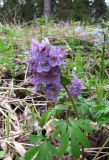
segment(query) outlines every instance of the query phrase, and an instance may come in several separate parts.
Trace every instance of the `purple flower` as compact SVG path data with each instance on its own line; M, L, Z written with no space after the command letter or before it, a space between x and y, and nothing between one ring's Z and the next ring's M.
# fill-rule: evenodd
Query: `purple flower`
M31 49L32 53L36 52L37 51L41 52L42 50L46 49L47 44L48 46L48 41L46 40L44 41L43 39L42 43L40 43L37 41L33 39L32 38Z
M75 32L78 33L82 32L82 27L81 26L77 26L75 29Z
M30 59L28 60L29 66L28 71L31 73L35 73L36 72L36 68L37 62L36 63L34 59Z
M61 26L65 27L63 26L68 26L69 24L70 23L63 21L65 20L60 20L59 24L57 25Z
M44 59L40 59L38 62L36 69L38 73L47 72L50 70L50 66L46 59L42 60Z
M39 91L40 91L41 87L39 86L41 85L36 83L34 88L36 92Z
M63 56L64 58L65 52L60 48L51 47L49 53L49 59L48 60L51 67L60 66L63 64L65 63L62 61Z
M33 74L33 77L31 81L34 85L37 84L45 83L48 84L56 83L60 83L60 68L51 68L49 72L37 73Z
M84 86L80 79L79 80L76 76L72 79L71 84L69 87L69 91L72 96L76 98L81 94L81 90L85 87Z
M52 46L50 49L49 54L50 58L62 58L66 55L65 50L64 52L61 48L57 47L57 48Z
M46 112L46 108L41 108L41 113L45 113Z
M37 58L38 56L38 49L37 45L38 47L38 42L33 39L32 38L31 47L31 52L30 50L32 57L33 58Z
M59 83L55 84L50 84L46 85L45 89L45 93L46 97L50 100L55 101L61 88L61 84Z
M34 40L32 40L31 49L31 56L28 61L29 63L29 70L32 75L31 83L35 86L35 90L38 91L40 91L40 86L43 82L45 85L43 86L47 86L45 88L45 93L47 98L51 100L55 100L61 88L60 75L60 68L64 62L62 59L66 53L60 48L55 47L50 45L48 41L43 41L40 43ZM51 97L50 95L51 93Z

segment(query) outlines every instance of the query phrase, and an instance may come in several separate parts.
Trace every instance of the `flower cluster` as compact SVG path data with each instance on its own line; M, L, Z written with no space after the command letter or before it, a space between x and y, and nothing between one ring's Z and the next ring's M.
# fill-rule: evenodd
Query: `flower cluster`
M60 20L59 25L58 23L59 28L61 26L66 27L64 26L69 26L69 23L63 20Z
M75 29L76 34L77 33L81 33L82 31L82 27L81 26L77 26Z
M34 84L36 91L39 91L42 83L43 85L44 83L45 90L45 94L48 99L52 100L56 100L56 98L61 88L60 77L60 68L63 63L64 65L64 61L61 59L64 57L65 53L61 48L56 48L58 47L51 46L48 40L45 40L40 43L36 41L33 38L31 45L31 57L29 60L29 70L31 74L32 72L32 77L31 82Z
M69 91L71 95L75 98L76 98L81 94L81 90L85 87L84 86L80 79L78 79L75 75L71 82L71 85L69 87Z

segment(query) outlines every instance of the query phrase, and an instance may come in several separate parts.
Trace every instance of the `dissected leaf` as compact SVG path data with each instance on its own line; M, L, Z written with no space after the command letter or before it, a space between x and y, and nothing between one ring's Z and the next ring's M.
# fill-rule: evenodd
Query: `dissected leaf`
M51 117L52 112L50 111L46 111L42 117L39 123L41 126L48 121Z
M54 155L57 156L58 154L58 152L53 145L50 144L50 142L46 141L42 144L41 144L39 149L40 149L36 157L37 160L44 160L42 159L47 160L52 160L52 156Z
M29 141L32 143L36 143L37 141L41 141L43 137L41 133L40 133L36 135L30 134L29 137Z
M30 160L39 152L38 148L39 150L39 147L34 147L32 148L26 152L24 157L25 159L26 160Z
M64 125L61 129L61 143L59 149L60 154L61 156L65 153L68 146L69 138L69 133L67 129L67 126Z
M76 157L74 158L79 158L80 156L80 144L79 146L78 142L77 138L75 138L72 132L71 137L71 150L72 156Z
M43 158L43 153L41 151L38 152L37 157L35 159L37 160L41 160ZM44 156L44 160L46 160L46 155ZM47 154L47 153L46 153Z
M58 150L49 142L48 141L48 146L50 153L54 156L58 156L59 154Z
M59 126L58 129L57 127L53 133L53 137L55 140L57 136L60 135L61 131L61 128Z
M92 128L90 126L89 122L86 120L81 119L75 122L77 123L75 124L79 125L77 126L86 132L88 133L92 133Z
M61 127L67 124L66 123L66 122L62 120L58 121L55 121L52 123L59 127L60 126Z
M67 128L67 124L62 122L63 121L58 121L58 123L56 122L57 127L53 134L53 138L55 138L59 135L60 135L60 139L61 139L59 150L58 150L61 156L64 154L68 146L69 138L69 133Z
M67 105L66 107L65 104L59 104L57 105L56 105L54 109L57 110L63 110L68 109Z
M80 142L83 146L84 147L89 147L90 145L90 144L87 138L78 126L74 123L72 123L72 134L77 140L78 138L78 142Z
M30 159L35 158L37 160L52 160L52 156L59 156L59 152L58 151L50 142L46 141L43 142L43 143L38 146L36 146L27 151L24 158L26 159L24 160L32 160Z

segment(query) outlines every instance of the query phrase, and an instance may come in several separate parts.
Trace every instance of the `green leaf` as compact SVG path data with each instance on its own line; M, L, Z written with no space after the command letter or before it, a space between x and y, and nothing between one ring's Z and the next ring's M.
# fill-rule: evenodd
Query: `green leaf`
M35 158L37 160L52 160L52 156L59 156L58 148L57 150L51 143L46 140L47 141L45 141L42 143L37 147L36 146L31 149L30 150L26 152L25 156L25 160L32 160L30 159Z
M39 123L41 126L45 123L51 118L52 112L53 111L46 111L42 117Z
M63 104L59 104L57 105L56 105L54 109L57 110L63 110L68 109L68 106L66 106Z
M61 128L59 126L58 129L57 127L53 133L52 137L54 138L52 139L56 139L57 136L60 135L61 131Z
M60 154L61 157L66 151L68 146L69 138L69 133L67 128L67 124L63 121L64 122L60 121L59 122L58 121L56 125L57 127L53 134L53 138L56 139L56 136L57 138L59 134L61 139L59 150L58 148L58 150Z
M109 113L109 107L106 106L104 110L105 115L106 114Z
M26 160L31 160L38 152L39 147L34 147L32 148L26 152L24 157L25 159Z
M53 124L57 125L55 126L60 126L61 127L67 124L66 123L66 122L62 120L58 121L53 122Z
M47 144L49 151L51 154L51 155L55 156L59 156L59 153L57 149L49 142L46 142L49 144Z
M75 124L79 125L77 126L86 132L88 133L92 133L92 129L88 121L86 120L81 119L75 122L77 123Z
M86 115L88 116L89 112L89 104L85 102L86 103L82 103L79 109L79 111L83 116Z
M36 158L34 159L38 160L42 160L43 158L43 154L44 156L44 160L46 160L46 155L45 155L40 151L39 151Z
M46 148L43 146L44 147L40 150L39 154L40 154L40 158L38 158L39 156L38 154L37 159L38 160L43 160L43 159L47 160L48 158L51 160L53 160L48 157L50 157L48 150L48 148ZM47 145L47 147L48 147L48 146Z
M80 146L79 146L77 138L74 137L73 132L71 135L71 150L72 156L76 157L74 158L79 158L80 156Z
M65 98L66 96L66 92L62 92L60 91L58 96L58 100L61 100Z
M40 133L36 135L30 134L29 137L29 141L32 143L36 143L37 141L41 141L43 139L43 135Z
M72 133L75 138L79 140L78 141L84 146L82 147L89 147L90 146L89 142L87 138L81 130L82 129L78 128L78 126L74 123L72 123Z
M61 83L64 87L65 86L69 85L71 81L69 77L67 76L65 76L61 75Z
M99 85L100 86L96 86L97 98L99 100L103 99L104 95L104 88L103 87Z
M41 144L39 149L40 149L36 157L36 160L52 160L52 156L54 155L57 156L58 155L58 151L57 150L54 146L49 143L51 142L46 141L42 144Z
M47 156L49 156L48 153L48 149L46 145L46 142L42 142L44 143L40 145L38 150L38 154L36 155L36 159L39 160L43 160L41 159L47 160Z
M52 116L53 115L59 116L62 111L64 110L68 110L68 106L67 106L63 104L59 104L55 106L52 112Z
M41 149L42 154L42 158L40 159L45 159L46 157L46 160L49 160L47 159L52 160L51 156L53 155L50 153L49 147L48 143L49 145L48 141L45 141L42 147L42 151Z
M61 143L60 144L59 151L61 156L65 153L68 146L69 138L69 133L67 129L67 126L63 126L61 129L61 135L60 133L61 139Z

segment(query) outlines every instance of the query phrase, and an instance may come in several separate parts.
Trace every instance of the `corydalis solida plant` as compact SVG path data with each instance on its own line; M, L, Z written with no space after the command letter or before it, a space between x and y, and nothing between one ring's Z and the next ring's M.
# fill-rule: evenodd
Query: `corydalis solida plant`
M45 94L47 98L54 101L57 97L59 92L62 87L63 86L68 94L70 100L72 105L72 109L73 109L77 118L77 120L75 120L69 117L71 115L68 115L68 117L67 121L58 121L56 122L60 124L58 125L57 123L56 132L54 130L54 136L51 138L56 139L56 134L57 136L60 135L61 137L61 143L60 147L56 148L52 145L49 142L45 136L45 142L43 136L41 140L40 138L41 144L41 146L38 141L38 146L33 147L27 154L25 159L28 160L35 156L38 160L43 159L44 156L46 160L48 160L48 156L49 156L51 160L51 157L54 156L54 152L56 157L64 155L67 150L68 145L69 147L69 139L71 144L72 156L74 152L74 157L79 157L80 155L80 144L82 144L82 156L84 160L84 152L83 147L88 147L88 142L81 129L82 127L82 123L78 128L79 120L79 115L77 110L73 99L72 96L76 98L80 95L83 84L74 74L71 83L70 82L69 77L61 75L60 77L61 71L61 67L65 62L63 61L63 57L64 57L66 53L60 48L56 47L50 45L48 41L43 41L40 43L34 40L32 40L31 49L31 56L29 59L29 70L32 75L32 77L31 81L35 86L36 91L40 91L41 84L45 84L42 86L44 86ZM75 151L74 147L77 147L76 153ZM39 153L44 153L42 152L46 153L46 155L41 154ZM48 114L52 112L53 111L49 112L45 112ZM84 122L83 124L83 131L84 131ZM34 153L29 153L33 150ZM47 116L46 114L43 116ZM75 122L77 121L78 123Z
M29 63L29 70L32 75L32 77L31 82L34 84L36 91L39 91L42 83L43 84L45 85L44 91L45 89L45 94L47 98L54 101L58 95L59 92L62 86L60 80L60 74L61 68L60 68L64 62L62 59L65 55L66 54L61 48L57 47L51 46L48 40L45 40L40 43L36 41L33 38L31 45L31 59L30 57L28 61Z
M41 87L41 84L44 84L45 89L44 87L46 97L50 100L55 101L61 88L62 88L61 79L60 81L61 66L66 63L63 60L63 58L66 54L61 48L52 46L47 39L42 41L41 43L38 42L33 39L31 45L31 59L30 57L28 61L29 63L29 70L32 75L32 77L31 81L35 87L36 92L37 91L40 91ZM68 86L69 92L73 97L77 98L80 94L83 87L83 85L80 79L79 79L75 76L74 76L69 87Z

